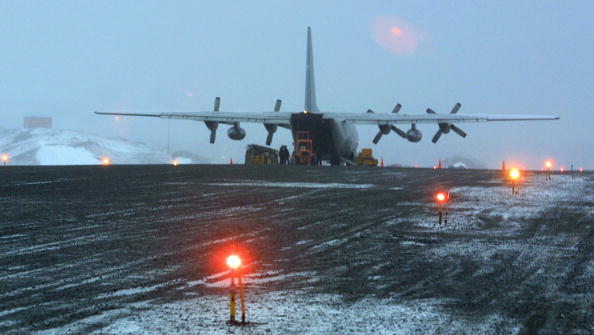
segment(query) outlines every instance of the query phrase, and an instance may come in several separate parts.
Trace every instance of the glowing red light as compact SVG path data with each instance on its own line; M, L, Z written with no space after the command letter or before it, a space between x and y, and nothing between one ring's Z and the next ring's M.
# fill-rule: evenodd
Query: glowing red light
M442 202L446 200L446 195L444 193L440 192L438 193L437 193L435 197L438 202Z
M102 164L105 166L107 166L111 164L111 161L109 157L106 157L102 158Z
M545 163L546 168L550 169L552 167L553 163L549 160L548 159Z
M226 263L230 268L235 270L236 269L240 267L242 263L240 257L239 257L236 255L231 255L227 257L226 262Z
M512 168L509 174L511 179L516 180L520 177L520 173L518 169L516 168Z

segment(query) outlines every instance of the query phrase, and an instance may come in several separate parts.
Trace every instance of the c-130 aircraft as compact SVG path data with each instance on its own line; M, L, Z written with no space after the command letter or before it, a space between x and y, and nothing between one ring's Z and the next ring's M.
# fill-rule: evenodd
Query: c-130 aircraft
M313 143L312 150L318 161L329 161L331 165L352 164L357 155L358 135L354 124L377 125L379 130L372 143L377 144L383 135L387 135L392 131L411 142L419 142L422 137L421 131L415 126L419 123L434 123L438 125L438 129L432 140L435 144L442 135L453 131L464 138L468 135L453 123L470 122L507 121L559 120L559 116L493 115L478 114L470 115L458 115L461 103L457 103L449 114L438 114L428 107L425 114L411 114L399 113L402 105L396 104L391 114L377 114L370 110L365 113L342 113L321 111L317 106L315 89L312 39L311 28L307 27L307 43L305 89L305 103L303 111L293 112L280 112L281 100L276 100L273 112L220 112L220 98L216 96L213 111L149 113L105 112L94 112L101 115L138 116L203 121L210 132L210 144L215 142L217 129L220 123L231 125L227 132L228 137L233 140L242 140L246 134L245 130L239 126L241 122L262 123L268 133L265 144L270 145L278 127L291 129L295 145L297 132L307 131ZM394 125L400 123L411 124L411 128L405 132Z

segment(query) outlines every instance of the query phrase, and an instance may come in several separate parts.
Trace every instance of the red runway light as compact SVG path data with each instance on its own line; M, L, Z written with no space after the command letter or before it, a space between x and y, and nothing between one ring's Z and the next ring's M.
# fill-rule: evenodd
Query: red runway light
M240 267L242 263L240 258L236 255L229 255L226 260L226 264L232 269L234 270Z
M436 203L437 201L438 217L438 222L440 226L442 223L442 219L443 211L445 211L445 218L444 223L447 224L448 220L448 212L447 205L445 204L449 198L449 193L439 192L438 191L435 195Z
M109 157L106 157L102 158L102 163L105 167L106 166L110 165L111 161Z
M552 167L553 163L549 160L548 159L545 163L546 168L550 169Z
M512 180L516 180L520 177L520 173L518 169L516 168L512 168L509 173L510 177Z
M442 202L446 200L446 197L444 193L440 192L438 193L437 193L435 197L438 202Z

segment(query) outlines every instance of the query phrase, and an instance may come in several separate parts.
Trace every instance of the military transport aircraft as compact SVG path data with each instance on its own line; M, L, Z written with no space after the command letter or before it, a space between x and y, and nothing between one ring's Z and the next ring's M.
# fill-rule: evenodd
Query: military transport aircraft
M378 125L379 130L372 143L377 144L381 137L392 131L411 142L420 142L423 133L415 126L419 123L435 123L439 127L432 140L435 144L442 134L447 134L452 130L464 138L468 135L453 123L470 122L507 121L558 120L559 116L495 115L459 115L460 103L456 103L449 114L438 114L428 108L425 114L411 114L399 113L401 105L397 104L390 114L377 114L370 110L365 113L342 113L321 111L317 106L316 100L311 29L307 27L307 43L305 89L305 105L303 111L293 112L280 112L281 100L277 100L272 112L220 112L220 98L216 96L213 111L148 113L106 112L95 112L96 114L109 115L138 116L203 121L210 132L210 143L214 143L219 123L231 125L227 132L229 138L233 140L242 140L245 136L245 130L239 126L241 122L262 123L268 133L265 144L270 145L274 134L278 127L290 129L295 143L297 133L307 132L313 143L313 152L319 161L329 161L333 166L343 163L352 164L357 154L358 136L354 124ZM398 123L411 124L411 128L406 132L396 127Z

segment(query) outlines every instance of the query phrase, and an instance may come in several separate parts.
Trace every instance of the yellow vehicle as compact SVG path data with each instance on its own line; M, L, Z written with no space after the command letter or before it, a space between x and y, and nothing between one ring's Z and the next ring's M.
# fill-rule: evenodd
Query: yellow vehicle
M317 159L316 155L313 151L313 142L308 131L296 131L296 140L295 151L291 159L292 164L303 165L313 165L317 163Z
M363 148L359 154L357 158L356 163L358 166L376 166L378 165L378 161L377 159L373 157L371 148Z
M274 165L278 164L279 160L278 155L278 151L274 149L254 144L251 144L246 147L245 164L248 165Z

